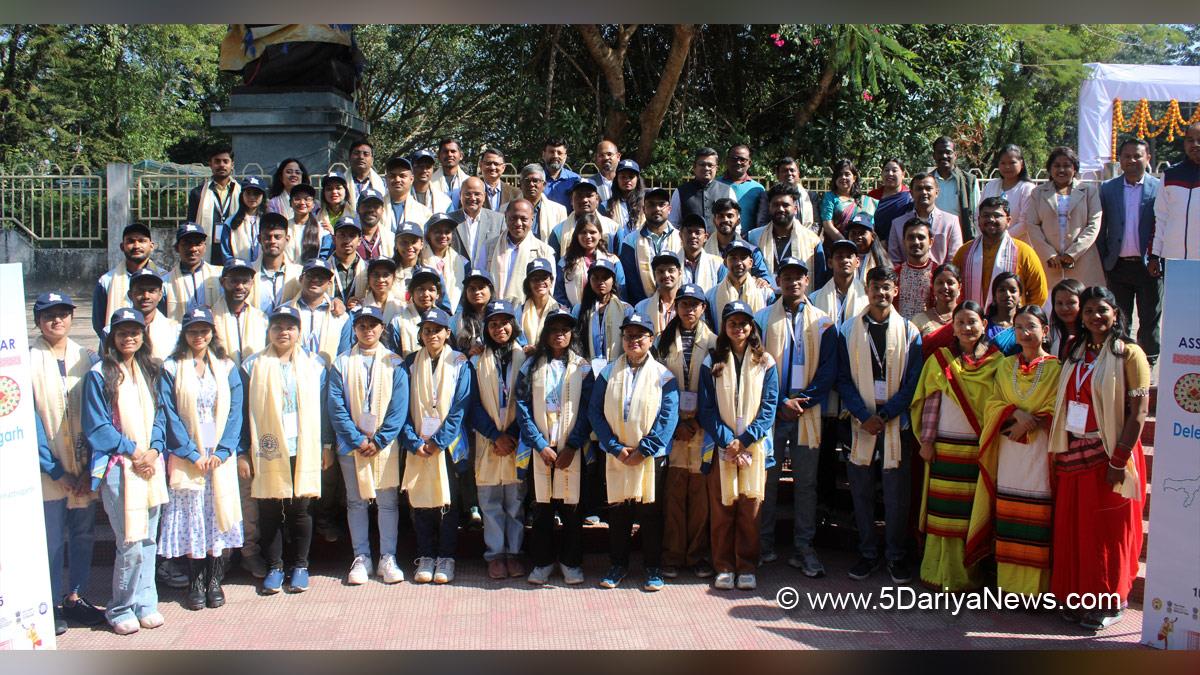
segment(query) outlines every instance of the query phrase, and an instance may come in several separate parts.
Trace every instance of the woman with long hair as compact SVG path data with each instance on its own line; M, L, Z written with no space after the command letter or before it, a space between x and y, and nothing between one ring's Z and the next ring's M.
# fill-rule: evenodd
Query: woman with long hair
M981 477L976 488L966 542L964 561L970 567L994 553L997 571L997 586L1006 592L1034 595L1048 592L1050 577L1052 508L1050 464L1047 460L1049 435L1061 367L1060 360L1046 352L1049 322L1039 305L1026 305L1018 310L1013 321L1020 352L1003 360L997 368L994 391L984 410L984 427L978 462Z
M314 212L313 206L316 193L313 187L304 182L291 187L291 197L292 213L288 223L289 242L286 251L289 261L299 264L315 259L327 260L332 253L333 245L333 233L326 229Z
M859 172L853 161L847 158L842 158L835 162L831 168L831 189L823 196L820 207L820 217L826 241L835 241L846 237L848 226L859 212L873 218L876 208L876 200L862 193Z
M960 270L952 263L944 263L933 270L931 292L933 306L913 317L912 322L924 337L950 324L953 309L957 306L962 293L962 279Z
M551 313L560 309L561 305L551 296L554 283L554 267L550 260L538 257L527 265L523 287L524 301L518 309L520 329L527 341L526 354L532 354L538 341L546 318Z
M576 328L583 347L583 353L593 364L593 370L598 370L601 362L608 362L621 354L621 323L634 311L630 305L616 296L615 284L617 267L611 260L600 259L587 270L587 283L583 288L580 300L573 308L573 313L577 320Z
M752 590L756 587L755 571L760 553L759 512L764 495L767 469L774 464L772 431L778 398L779 379L775 361L764 349L762 337L750 306L738 300L725 305L714 348L702 364L700 376L700 420L713 445L705 448L701 470L707 474L713 566L716 573L714 588Z
M1014 327L1014 320L1024 293L1023 284L1018 276L1011 272L1002 272L992 279L991 300L986 313L988 340L1007 356L1018 353L1021 348L1017 342Z
M472 263L451 245L457 222L447 216L433 216L425 224L425 244L420 253L420 264L433 269L441 276L445 291L444 300L449 311L453 312L458 307L464 282L472 267Z
M1003 146L997 156L993 168L999 171L1000 176L988 181L982 188L979 203L991 197L1001 197L1009 203L1009 211L1013 218L1007 233L1011 236L1029 243L1029 237L1026 231L1025 219L1030 197L1036 185L1029 176L1022 148L1014 143ZM978 222L978 212L976 218Z
M977 488L979 444L984 422L983 411L992 394L996 370L1004 356L988 341L983 309L971 300L955 307L952 320L955 342L952 346L939 348L925 364L910 407L913 434L920 440L920 455L926 464L918 528L927 534L919 576L925 585L935 590L958 592L978 589L984 582L982 570L976 565L967 564L964 554L970 514L962 505L970 503Z
M1051 579L1050 589L1055 595L1117 593L1122 607L1092 610L1082 614L1067 609L1063 618L1079 622L1084 629L1099 630L1118 622L1138 571L1143 534L1142 515L1146 489L1146 469L1140 438L1149 407L1150 368L1142 348L1128 338L1128 326L1113 294L1106 287L1089 287L1080 295L1080 330L1069 346L1058 388L1049 450L1052 456L1054 501Z
M1076 279L1064 279L1053 287L1050 298L1051 305L1050 352L1060 359L1064 359L1071 340L1080 331L1080 298L1086 287Z
M224 259L235 258L251 261L256 261L260 257L259 232L260 218L266 213L266 181L258 176L249 176L242 180L238 208L222 230L219 243Z
M622 295L625 283L623 267L618 257L609 251L607 238L603 233L600 221L592 214L587 214L575 227L564 255L559 261L554 290L554 298L562 307L576 307L580 302L584 289L589 283L589 270L599 260L606 260L612 263L615 276L614 295Z
M291 220L293 215L291 200L291 189L299 184L309 184L310 180L309 173L300 160L295 158L286 158L281 161L272 175L270 190L268 194L269 200L267 210L271 212L279 213Z
M345 215L355 215L353 209L348 209L348 183L345 175L337 172L331 172L322 179L320 202L316 211L317 216L323 228L332 231L339 220Z
M645 220L643 209L643 197L645 191L638 163L632 160L622 160L619 164L612 184L611 195L607 201L601 205L603 213L621 226L612 240L621 243L627 235L640 229Z
M85 378L81 426L91 448L92 489L99 489L103 506L112 527L116 546L112 594L104 615L116 633L123 635L163 625L164 619L159 611L155 575L158 529L161 506L168 500L165 466L162 455L166 447L166 414L160 362L153 357L143 315L138 310L126 308L113 313L104 343L103 360L91 369Z
M520 370L514 392L521 443L518 450L517 466L522 479L532 473L533 520L528 544L533 566L527 580L534 585L546 585L556 561L567 584L581 584L584 580L582 568L582 531L583 515L581 501L583 466L591 460L589 438L591 428L587 410L595 377L587 360L581 355L574 331L575 318L559 308L547 316L535 348ZM562 535L556 547L554 540L555 515L562 521Z
M665 326L656 343L654 354L675 376L680 392L680 418L673 437L668 462L664 511L663 572L668 579L677 576L679 568L687 565L696 576L703 578L713 575L712 567L707 561L709 554L709 505L708 482L701 470L706 436L701 424L699 405L702 364L718 339L704 320L707 308L703 289L693 284L686 284L675 294L675 315Z
M1096 244L1101 220L1101 206L1098 187L1094 184L1079 182L1078 177L1080 166L1079 158L1071 148L1060 146L1051 151L1045 167L1051 178L1033 189L1024 214L1025 234L1044 266L1048 285L1066 278L1076 278L1086 286L1105 284L1104 270Z
M163 508L159 551L164 558L187 558L189 583L185 604L188 609L217 608L226 602L221 582L224 571L221 556L226 549L240 548L243 542L242 515L236 461L242 434L243 390L240 374L215 333L212 310L201 306L185 313L180 337L170 358L163 365L163 375L168 424L168 469L170 502Z
M490 275L482 269L473 269L468 272L464 282L464 288L459 306L451 319L451 346L456 350L470 357L476 356L483 351L487 305L495 298L495 288Z
M877 235L883 241L888 242L893 221L912 209L912 199L906 178L906 168L902 160L892 157L883 162L881 173L881 184L866 194L878 202L873 216Z

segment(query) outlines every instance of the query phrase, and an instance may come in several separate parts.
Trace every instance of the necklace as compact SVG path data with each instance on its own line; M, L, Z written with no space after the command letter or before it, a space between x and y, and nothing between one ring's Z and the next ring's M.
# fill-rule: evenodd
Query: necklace
M1086 344L1086 348L1091 351L1097 352L1101 351L1103 347L1103 343L1093 343L1089 342Z
M1026 400L1036 389L1040 381L1046 360L1043 360L1036 365L1034 373L1034 378L1031 385L1023 391L1018 384L1018 372L1020 368L1019 360L1014 366L1012 370L1012 385L1018 400Z

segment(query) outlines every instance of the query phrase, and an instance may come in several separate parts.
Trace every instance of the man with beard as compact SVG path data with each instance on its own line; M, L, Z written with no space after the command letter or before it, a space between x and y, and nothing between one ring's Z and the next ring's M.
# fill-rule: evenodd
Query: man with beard
M705 222L709 225L710 236L705 246L706 251L723 259L733 242L740 241L749 244L738 235L740 229L740 208L736 200L729 198L720 198L712 207L712 217ZM768 269L761 250L751 244L749 248L753 251L751 273L757 279L760 286L773 286L773 277ZM671 215L674 215L675 202L673 198Z
M163 271L149 259L155 248L149 227L140 223L131 223L124 228L120 248L125 260L99 277L93 292L92 326L95 332L103 342L103 330L109 317L118 309L131 306L128 299L131 277L145 268L160 275Z
M786 257L796 258L804 262L807 269L822 269L825 265L824 252L820 238L809 229L800 224L796 216L799 194L794 185L786 183L776 183L767 194L767 207L770 213L769 225L752 230L747 239L761 251L768 271L776 276L779 262Z
M355 210L365 191L372 190L379 194L385 193L386 189L384 179L373 169L373 145L366 138L361 138L352 144L350 148L349 161L351 176L352 188L347 190L347 203Z
M748 236L749 230L755 227L758 221L758 212L761 199L765 191L764 186L750 176L751 154L749 146L741 143L730 147L725 159L726 166L724 172L718 181L732 188L741 208L743 228L742 236Z
M444 138L439 141L437 157L440 167L433 175L431 180L434 189L446 195L451 206L447 210L459 208L459 193L465 180L469 177L461 167L463 154L460 142L454 138Z
M566 167L567 159L567 146L564 140L557 138L551 138L544 141L541 160L545 173L545 182L544 193L551 200L570 210L571 206L569 196L570 189L580 181L580 175Z
M207 159L212 178L188 192L187 221L199 224L209 241L220 242L226 222L238 211L241 186L232 177L234 166L232 149L224 145L218 145L209 150ZM214 245L210 255L211 262L218 265L222 262L219 247Z
M693 178L681 184L671 197L671 223L677 227L683 216L692 213L697 213L704 217L710 231L714 230L714 219L716 203L723 198L737 202L737 195L730 186L716 180L718 156L717 151L707 146L696 151L692 170Z
M643 202L645 221L640 230L628 234L620 244L617 252L623 268L626 272L626 299L635 305L655 292L655 282L653 263L656 257L666 252L672 252L683 256L683 243L678 230L669 222L670 206L670 194L665 188L656 188L646 192Z
M556 224L547 243L560 259L564 255L572 240L576 226L588 214L595 215L599 222L604 241L609 252L615 252L617 245L614 238L621 225L599 212L600 201L597 187L589 181L579 181L570 190L571 212L564 220Z

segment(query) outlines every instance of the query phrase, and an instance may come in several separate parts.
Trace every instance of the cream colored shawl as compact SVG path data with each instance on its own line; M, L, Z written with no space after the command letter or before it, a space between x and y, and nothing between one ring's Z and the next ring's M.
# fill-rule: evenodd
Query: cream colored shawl
M157 534L149 531L149 509L166 503L169 499L165 474L165 464L160 452L153 474L148 480L140 477L134 472L132 459L124 454L120 457L124 486L124 527L125 543L133 543L151 538ZM116 409L121 433L133 441L138 452L149 451L157 405L147 374L136 363L131 371L123 363L120 367L121 381L116 390Z
M619 299L614 293L605 308L600 322L604 333L606 350L606 354L595 354L594 349L591 317L594 316L594 309L583 328L583 334L585 342L585 349L590 358L603 358L607 361L611 361L622 353L621 334L621 328L628 305Z
M466 364L466 357L446 346L442 351L435 369L426 348L417 352L411 367L411 377L410 414L413 425L420 432L425 417L435 418L444 423L452 406L461 368ZM430 457L424 457L415 453L409 453L406 459L401 489L408 492L412 508L440 508L451 504L449 483L450 477L445 454L453 448L441 448Z
M673 344L664 361L678 383L681 400L685 392L698 395L700 387L700 375L702 363L709 352L715 345L716 336L702 319L697 325L693 345L689 368L685 369L681 336L677 332ZM699 473L703 462L702 453L705 437L703 431L698 431L689 441L674 440L669 458L669 467L686 469L691 473ZM699 410L684 411L681 403L679 414L681 419L695 419Z
M476 364L477 388L482 406L496 427L503 433L514 422L516 415L516 407L513 397L513 391L521 366L525 360L524 351L514 343L511 352L511 360L506 379L506 406L501 408L499 398L500 379L494 351L489 347L480 354ZM518 482L515 452L503 457L492 452L493 441L477 431L475 449L475 472L477 485L484 486L510 485Z
M58 480L52 480L45 473L41 473L42 493L43 501L68 500L68 508L83 508L96 498L95 492L79 497L67 489L69 484L80 476L88 474L88 450L82 433L81 422L83 379L92 367L94 354L68 337L64 354L66 370L65 378L60 373L57 358L52 349L42 336L37 336L30 350L31 362L30 367L35 409L43 424L53 456L64 466L64 476Z
M203 286L205 304L211 307L216 300L224 294L220 283L221 267L202 262L194 275L181 272L178 264L171 272L164 285L166 294L167 304L166 315L177 321L182 321L184 315L193 303L195 290L192 285L193 281Z
M169 357L176 347L181 330L179 322L161 313L156 311L153 319L146 322L149 341L154 358L164 361Z
M203 458L213 453L216 447L203 447L197 403L200 390L200 381L192 358L168 362L175 371L174 395L177 413ZM217 530L227 532L242 521L242 513L236 463L231 456L212 472ZM210 369L218 387L214 415L217 440L223 435L228 421L231 399L229 380L230 373L235 367L233 361L217 359L209 352L206 357L206 367ZM172 454L168 459L169 486L175 490L203 491L206 486L206 476L190 461Z
M214 235L214 227L215 223L213 217L214 208L217 203L216 196L212 188L213 184L210 178L202 185L200 200L196 216L196 224L201 227L210 242L216 242L219 238L219 232ZM226 217L234 215L240 206L241 185L235 180L230 180L227 188L228 210Z
M714 392L721 421L733 431L736 438L744 429L739 429L738 420L742 420L742 427L748 427L757 417L763 397L763 382L768 371L776 365L769 353L764 352L762 360L755 364L752 354L747 353L743 360L740 378L735 367L735 359L731 351L727 356L720 375L714 378ZM740 497L762 501L764 497L766 474L766 437L745 448L752 455L749 466L741 467L718 456L716 463L719 472L722 505L730 506Z
M559 304L553 298L548 297L544 308L539 312L531 299L526 301L520 308L520 325L522 333L529 345L537 345L547 315L559 308Z
M291 360L296 387L298 432L295 471L291 466L283 420L284 384L281 359L270 346L256 356L245 396L249 402L250 453L254 471L250 496L260 499L289 499L295 497L319 497L321 493L322 444L320 427L322 414L320 382L322 364L297 345L292 349Z
M636 374L628 418L623 413L626 379L635 376L627 364L624 354L616 358L609 371L607 392L604 405L604 414L618 442L640 454L639 443L653 427L662 404L664 373L670 378L669 371L649 354ZM656 500L654 458L645 458L637 466L629 466L617 460L615 456L606 454L607 501L612 505L631 500L651 504Z
M821 243L821 239L808 228L800 224L799 219L794 219L791 223L790 246L790 255L805 262L810 270L814 269L815 248ZM772 274L776 274L776 263L777 253L775 239L773 235L773 225L769 222L761 230L757 241L753 242L761 251L768 269Z
M531 373L533 419L540 433L558 450L565 449L569 437L581 413L586 414L584 408L589 402L581 400L584 380L590 372L590 364L578 354L568 350L567 363L560 387L559 396L560 408L558 414L547 411L549 366L544 359ZM570 464L565 470L547 466L539 457L531 458L535 500L540 503L548 503L553 499L560 499L567 505L579 504L582 467L582 456L585 452L585 447L578 448ZM534 453L540 452L541 448L533 448Z
M740 289L734 286L732 282L732 275L727 274L723 280L717 285L712 311L716 317L721 317L725 305L735 300L740 300L749 305L752 311L756 313L767 306L767 300L763 289L758 286L756 281L751 275L747 274Z
M339 360L343 362L345 383L344 389L348 400L348 413L357 426L361 424L366 402L367 360L374 355L370 369L371 395L369 408L375 419L374 429L358 428L372 440L375 432L382 424L391 403L395 369L403 367L403 359L379 345L371 354L363 351L359 345L355 345L350 352ZM355 475L360 499L376 499L378 490L398 487L400 483L399 456L394 441L369 458L356 451L351 452L355 466Z
M222 295L213 306L214 330L224 347L236 364L240 365L246 358L265 349L268 324L267 316L248 300L240 315L236 315L228 308L226 300Z
M909 345L918 335L917 330L894 310L889 313L887 324L887 351L880 355L885 363L886 392L890 399L900 389L907 363ZM869 412L876 412L872 358L869 333L863 318L867 310L846 321L850 322L847 346L850 354L856 355L851 365L853 381ZM875 451L876 437L864 431L860 420L851 417L852 433L851 463L862 466L870 466ZM887 421L884 431L884 448L883 469L898 468L901 458L900 431L900 416Z
M442 256L438 256L433 253L431 247L427 244L421 251L419 255L421 264L432 268L437 271L441 278L442 285L445 290L445 296L451 308L457 308L462 293L466 274L465 265L466 258L461 255L452 247L448 246Z
M129 274L125 262L123 261L109 271L110 281L107 290L107 302L104 319L106 327L112 314L118 309L132 307L132 303L128 296L129 286ZM162 271L153 261L147 261L145 268L161 276Z
M774 359L779 368L781 403L792 388L790 382L785 381L789 355L788 347L792 340L793 325L788 317L782 299L772 305L767 316L764 337L764 348ZM801 388L808 387L819 365L820 343L824 331L832 326L832 321L826 314L806 301L802 306L800 338L803 342L796 347L804 350L804 367ZM798 445L812 448L819 447L821 440L821 406L817 405L807 410L798 420Z
M636 239L635 256L638 272L645 294L650 297L656 289L656 283L653 272L652 265L653 259L657 254L648 237L644 236L639 230ZM661 247L661 251L671 251L682 255L683 246L679 231L668 224L669 232Z

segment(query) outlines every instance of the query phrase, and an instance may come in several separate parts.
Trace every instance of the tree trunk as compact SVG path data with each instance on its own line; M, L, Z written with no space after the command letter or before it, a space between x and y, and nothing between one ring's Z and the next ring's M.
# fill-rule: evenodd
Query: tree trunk
M640 165L647 166L652 158L654 145L660 133L664 118L672 100L696 33L696 24L676 24L670 51L654 95L640 116L640 133L639 145L635 156Z
M806 103L795 111L795 128L791 151L792 156L798 156L798 145L799 131L810 122L818 108L824 103L835 88L833 84L836 72L830 60L824 67L816 87Z
M626 91L623 71L628 47L631 39L640 24L623 25L619 27L616 45L611 45L603 38L600 26L596 24L575 25L588 52L601 71L612 99L605 116L604 129L604 137L619 145L630 121L626 109Z

